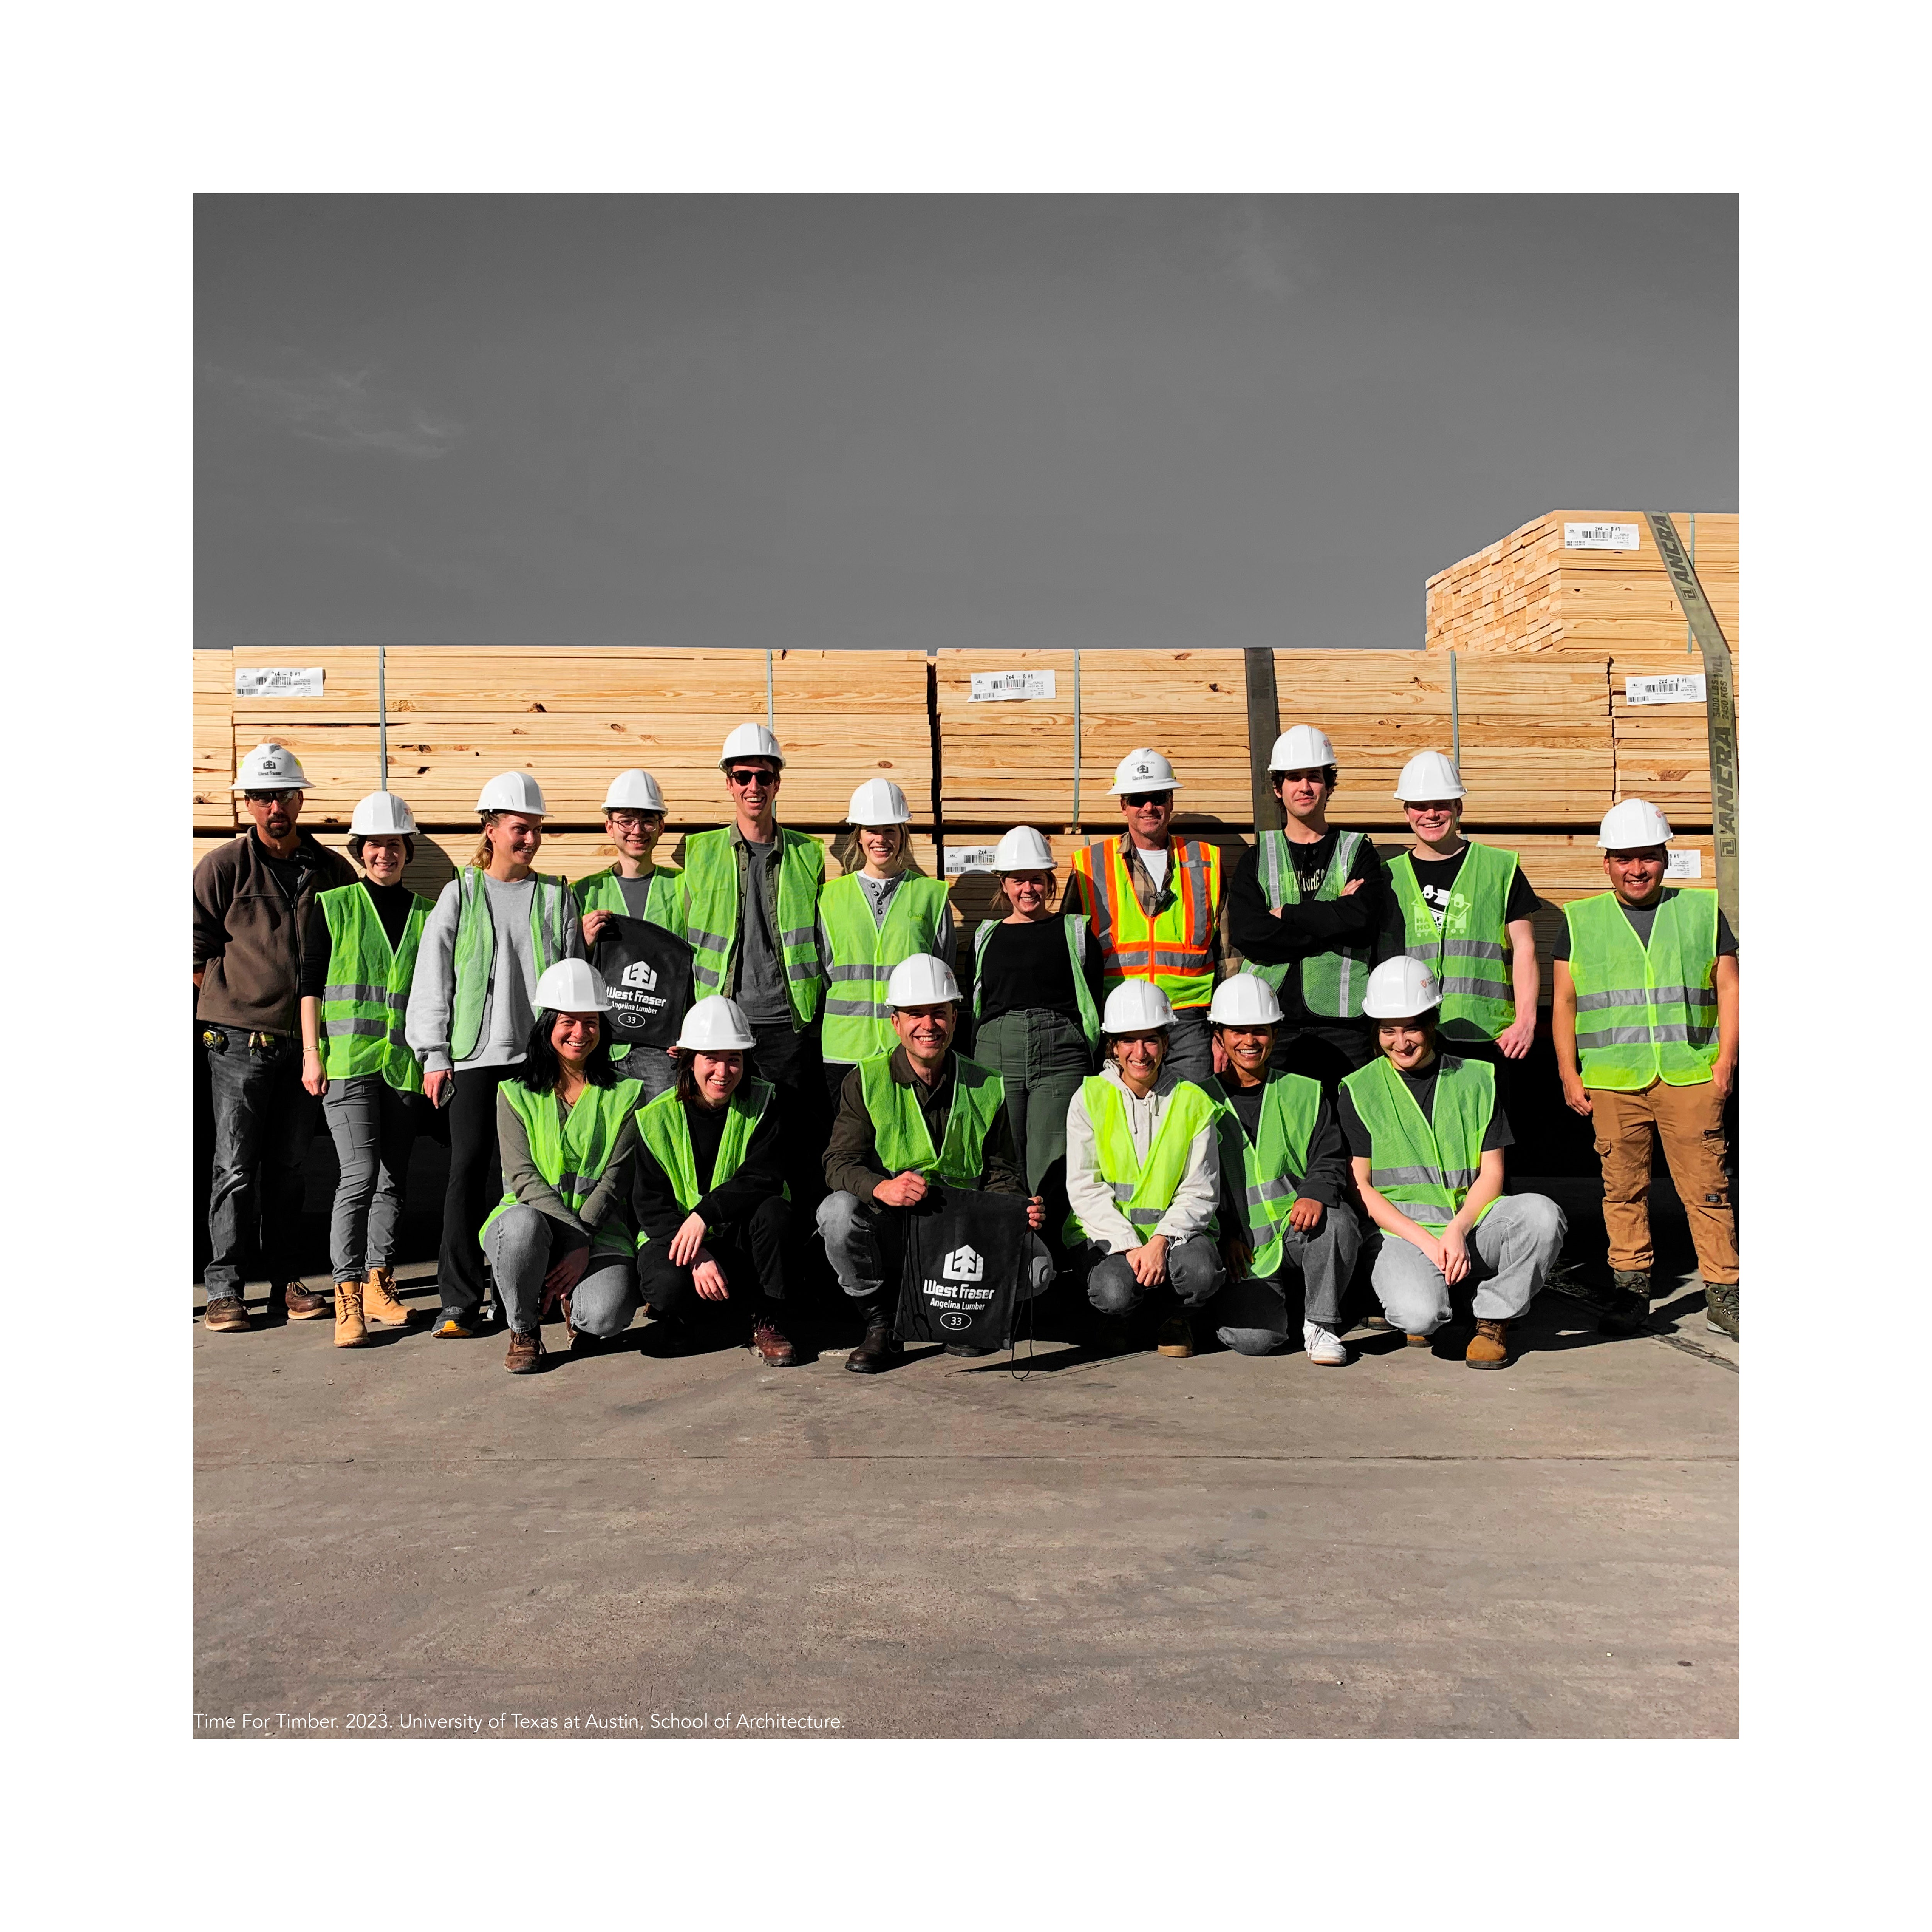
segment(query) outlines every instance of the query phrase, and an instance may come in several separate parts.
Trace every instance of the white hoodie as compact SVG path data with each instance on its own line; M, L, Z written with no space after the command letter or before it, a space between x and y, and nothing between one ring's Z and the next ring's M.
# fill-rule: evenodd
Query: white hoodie
M1069 1106L1067 1124L1066 1188L1070 1205L1090 1239L1117 1254L1143 1244L1147 1238L1130 1223L1107 1183L1100 1179L1094 1129L1084 1106L1083 1090L1076 1090ZM1196 1132L1190 1145L1186 1168L1168 1209L1152 1232L1177 1244L1204 1232L1216 1214L1220 1185L1217 1136L1211 1120ZM1118 1066L1110 1060L1101 1073L1119 1092L1136 1153L1144 1163L1179 1082L1164 1066L1153 1090L1144 1099L1137 1097L1121 1078Z

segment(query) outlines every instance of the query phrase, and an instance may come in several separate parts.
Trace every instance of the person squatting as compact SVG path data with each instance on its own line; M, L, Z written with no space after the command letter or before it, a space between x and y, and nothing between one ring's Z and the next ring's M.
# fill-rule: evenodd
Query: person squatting
M411 1148L441 1112L451 1150L431 1336L472 1337L500 1305L512 1374L540 1367L544 1320L560 1321L571 1355L594 1352L645 1312L675 1352L726 1328L770 1367L794 1364L792 1316L812 1237L864 1330L846 1368L877 1373L902 1352L895 1301L916 1220L946 1189L1012 1198L1015 1300L1066 1293L1094 1350L1193 1356L1204 1331L1245 1356L1300 1343L1311 1366L1345 1366L1351 1287L1373 1297L1368 1322L1427 1346L1467 1308L1466 1364L1493 1370L1512 1360L1511 1330L1551 1276L1567 1231L1556 1202L1507 1187L1506 1162L1541 988L1529 886L1514 854L1465 838L1461 776L1440 752L1412 757L1396 786L1414 842L1385 863L1366 835L1328 822L1339 767L1325 733L1297 724L1276 741L1270 771L1284 820L1236 856L1172 830L1180 778L1159 751L1132 749L1115 772L1121 830L1074 849L1063 896L1050 842L1022 825L998 842L993 916L959 934L945 886L912 867L906 796L885 778L861 784L848 810L859 867L828 881L822 842L778 824L785 757L770 729L747 722L722 748L731 823L686 839L682 869L657 862L665 800L650 772L618 774L604 806L616 863L576 883L538 870L546 808L535 777L506 771L483 786L476 851L433 902L403 884L418 828L404 798L379 790L356 806L344 860L298 826L307 777L280 744L250 752L235 781L253 825L195 868L194 981L215 1122L205 1326L246 1331L243 1263L258 1259L288 1319L334 1318L338 1346L413 1324L392 1266ZM1686 1207L1712 1329L1738 1335L1738 1256L1724 1119L1738 1059L1738 945L1713 891L1666 885L1670 825L1654 803L1628 798L1605 814L1598 842L1610 890L1569 903L1553 961L1552 1036L1564 1102L1595 1128L1613 1280L1604 1333L1648 1332L1654 1257L1646 1203L1657 1144ZM334 1300L303 1287L292 1256L304 1160L320 1119L339 1156L328 1235Z

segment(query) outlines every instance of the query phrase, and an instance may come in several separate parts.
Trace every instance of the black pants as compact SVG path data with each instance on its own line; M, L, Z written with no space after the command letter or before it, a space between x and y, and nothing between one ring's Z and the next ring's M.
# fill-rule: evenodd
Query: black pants
M1277 1028L1270 1065L1280 1070L1297 1073L1318 1080L1331 1102L1342 1078L1369 1064L1376 1053L1372 1022L1284 1020Z
M776 1302L785 1299L784 1244L791 1215L790 1204L779 1196L765 1198L745 1221L716 1229L706 1239L706 1246L726 1276L730 1299L724 1304L706 1302L696 1294L691 1269L670 1261L668 1240L652 1240L639 1253L638 1267L643 1300L658 1316L684 1316L755 1312L762 1298Z
M503 1184L496 1124L496 1090L504 1080L520 1076L522 1061L506 1066L466 1068L453 1077L453 1096L447 1104L450 1139L450 1157L438 1270L442 1309L459 1315L472 1314L481 1306L484 1290L484 1256L478 1233L487 1214L503 1196Z
M746 1072L772 1084L783 1134L784 1173L796 1211L808 1214L825 1192L822 1161L833 1117L826 1098L820 1033L817 1028L796 1033L788 1021L751 1023L756 1045L746 1055Z

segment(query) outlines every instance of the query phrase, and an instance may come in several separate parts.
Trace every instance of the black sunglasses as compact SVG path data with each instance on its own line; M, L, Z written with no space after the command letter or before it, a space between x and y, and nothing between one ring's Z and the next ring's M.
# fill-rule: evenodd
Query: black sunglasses
M776 782L778 773L756 768L730 768L727 772L728 779L733 784L742 788L758 781Z
M1172 794L1162 790L1160 791L1121 794L1122 802L1129 807L1138 808L1159 802L1166 802L1171 800Z

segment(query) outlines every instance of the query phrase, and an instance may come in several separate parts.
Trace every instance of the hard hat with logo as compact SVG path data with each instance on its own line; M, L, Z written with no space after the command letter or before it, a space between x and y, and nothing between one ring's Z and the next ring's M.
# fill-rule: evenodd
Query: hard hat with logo
M1598 844L1606 850L1624 850L1668 844L1672 836L1670 823L1662 810L1649 801L1634 798L1623 800L1612 807L1601 821Z
M549 967L538 978L535 991L535 1004L540 1010L576 1014L593 1012L602 1014L609 1010L610 1000L605 982L596 970L585 959L565 958Z
M1398 956L1384 961L1371 971L1364 992L1364 1012L1376 1019L1414 1018L1440 1006L1442 994L1436 976L1424 962L1408 956Z
M710 995L695 1001L684 1017L676 1045L680 1050L715 1053L728 1051L747 1051L755 1046L755 1039L741 1009L736 1001L724 995Z
M1456 766L1450 758L1438 751L1418 752L1406 762L1398 778L1394 796L1401 801L1429 801L1462 798L1467 795Z
M399 795L386 790L379 790L365 796L355 806L349 830L352 836L408 836L415 834L418 829L410 806Z
M1163 754L1145 747L1131 750L1117 766L1113 784L1108 789L1109 795L1148 791L1176 791L1184 788L1176 777L1172 764Z
M1035 828L1022 825L1010 830L1000 840L996 848L992 869L997 874L1036 870L1052 872L1054 862L1048 842Z
M1268 762L1270 772L1322 768L1338 763L1334 746L1324 730L1310 725L1294 725L1276 737Z
M892 968L887 983L886 1004L892 1008L918 1007L958 1001L962 995L952 970L937 956L922 952L911 955Z
M724 742L719 762L722 768L737 759L754 758L770 760L782 768L785 761L777 738L766 725L748 721L733 730Z
M294 753L278 742L269 741L256 746L243 758L232 790L239 793L251 790L285 790L313 788Z
M505 771L488 780L479 794L476 808L479 813L506 811L537 817L544 816L547 810L542 793L534 776L525 771Z
M1246 1028L1272 1025L1281 1021L1282 1012L1274 992L1256 975L1245 972L1231 976L1217 986L1212 998L1208 1016L1210 1024Z
M1106 998L1102 1018L1102 1029L1105 1034L1116 1034L1172 1028L1175 1016L1166 993L1145 980L1130 980L1114 988Z
M620 808L662 814L667 810L663 795L652 775L640 768L633 768L619 773L610 782L603 802L605 812Z
M890 780L876 778L862 783L851 795L848 808L848 823L856 826L878 826L909 824L910 815L906 796L901 788Z

